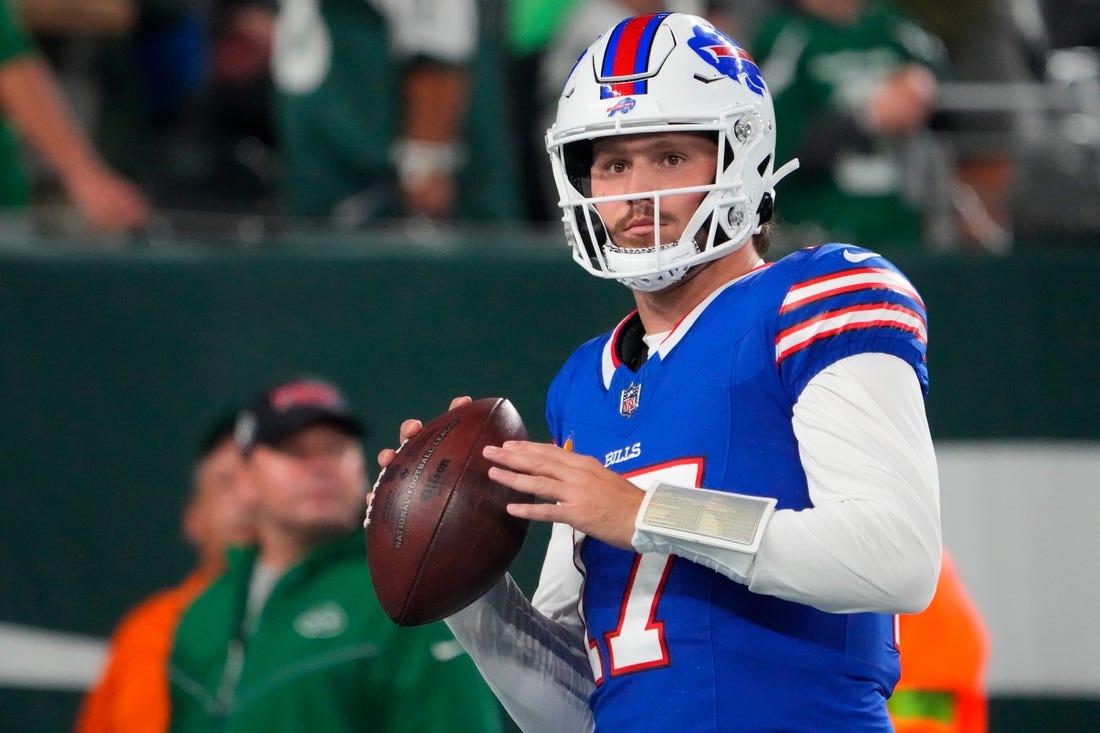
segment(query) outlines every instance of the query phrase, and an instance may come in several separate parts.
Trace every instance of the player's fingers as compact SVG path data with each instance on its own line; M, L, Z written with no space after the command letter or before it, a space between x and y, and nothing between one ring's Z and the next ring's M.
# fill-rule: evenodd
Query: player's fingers
M505 442L501 447L506 450L513 451L517 453L537 456L567 465L579 468L600 464L590 456L563 449L553 444L522 440L511 440Z
M530 504L526 503L511 503L506 506L507 512L512 516L535 521L552 522L556 522L561 521L559 516L561 512L557 505L549 503Z
M453 398L450 403L448 410L452 410L462 405L470 403L473 401L471 396L465 395Z
M591 457L564 450L553 445L526 441L506 441L501 447L486 446L483 452L484 456L495 463L522 472L549 476L556 479L575 483L585 481L589 475L602 469L599 463Z
M526 450L509 441L503 446L485 446L482 452L483 456L498 465L520 473L559 476L559 465L555 465L552 457L540 451Z
M378 453L377 460L378 465L383 469L391 463L396 454L395 450L391 448L385 448Z
M414 419L408 419L402 422L399 431L399 441L402 444L408 440L423 428L423 424L420 420Z
M530 473L513 471L497 466L491 466L488 471L489 478L522 493L548 501L553 502L563 501L568 497L564 496L568 491L568 485L560 481L540 475L534 475Z

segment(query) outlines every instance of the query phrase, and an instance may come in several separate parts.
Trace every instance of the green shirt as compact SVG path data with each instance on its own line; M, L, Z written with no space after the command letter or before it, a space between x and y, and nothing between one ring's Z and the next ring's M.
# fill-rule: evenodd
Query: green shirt
M500 709L472 663L442 623L401 629L387 618L375 598L369 576L362 530L316 550L278 580L249 635L242 632L249 582L256 557L255 550L231 551L229 570L187 609L178 627L170 668L172 717L171 730L177 733L218 730L224 733L300 733L304 731L394 733L496 733L501 727Z
M19 139L15 132L5 119L0 118L0 208L23 208L29 201L30 196L28 179L23 164ZM33 45L23 30L12 4L13 0L0 0L0 71L11 60L32 52Z
M903 64L916 62L938 71L943 58L941 45L888 6L871 0L859 20L849 26L841 26L807 13L783 9L764 20L753 46L753 53L763 71L773 97L777 124L776 166L798 156L803 165L777 186L776 209L778 221L817 224L833 239L870 247L920 244L922 232L920 205L906 194L907 176L912 175L902 141L865 134L856 122L869 87Z

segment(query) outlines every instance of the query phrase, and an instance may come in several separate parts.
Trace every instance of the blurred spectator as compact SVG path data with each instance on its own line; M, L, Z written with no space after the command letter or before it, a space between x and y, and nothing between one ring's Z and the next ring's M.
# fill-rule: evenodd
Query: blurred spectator
M135 0L16 0L16 7L27 29L34 34L49 34L72 35L103 34L120 35L130 30L135 23L137 11Z
M209 154L202 130L202 98L209 55L204 16L205 4L189 0L138 0L138 20L132 32L123 37L102 39L95 50L96 77L99 83L98 136L105 154L122 170L142 181L163 211L190 205L193 179L208 178Z
M327 217L352 225L387 216L418 215L440 220L456 216L456 176L468 154L461 136L471 87L471 64L478 44L478 17L476 0L436 0L412 3L400 0L287 0L280 4L273 40L273 73L275 81L278 143L284 162L287 206L293 215Z
M988 729L988 704L985 686L985 669L989 651L989 639L980 615L967 593L951 557L945 552L942 559L941 573L932 602L922 613L899 615L899 639L901 676L888 705L897 733L985 733Z
M1065 48L1079 46L1100 48L1100 4L1093 0L1038 0L1049 36L1050 45L1055 48ZM1021 0L1009 0L1013 3L1017 3Z
M526 175L519 181L526 218L541 222L557 220L558 212L552 180L548 182L544 136L546 131L545 111L547 102L543 76L546 55L552 47L555 36L578 4L578 0L508 0L506 46L507 94L515 128L521 142L518 153L521 169L525 171L539 171L543 175Z
M197 555L196 567L183 582L144 601L125 616L113 636L106 665L98 682L84 699L75 728L76 733L162 733L169 728L168 660L176 627L183 610L224 568L226 547L253 541L252 514L247 492L242 485L244 470L242 456L233 439L233 420L226 420L214 427L201 443L193 469L192 490L183 513L183 533Z
M899 6L928 30L944 41L951 65L950 81L963 83L959 86L948 84L932 124L940 138L948 144L956 178L951 197L954 216L950 221L949 238L999 253L1010 247L1013 227L1008 198L1024 133L1040 101L1021 84L1037 81L1042 62L1043 29L1037 7L1032 15L1037 27L1021 27L1008 3L991 0L957 0L949 5L935 0L899 0Z
M158 198L175 210L166 223L181 231L226 233L234 222L277 214L280 165L274 130L274 88L271 72L271 56L277 6L276 0L210 0L202 17L203 41L201 76L174 111L152 125L163 142L165 162L157 184Z
M0 208L16 212L25 211L32 198L31 184L21 158L20 137L28 143L60 181L66 195L79 209L92 230L107 233L123 233L145 226L149 216L149 204L138 189L111 169L88 140L63 97L52 71L24 31L11 0L0 0L0 168Z
M802 167L785 181L779 210L784 222L810 226L798 237L809 242L825 238L856 242L869 248L922 245L924 205L931 193L921 188L928 180L927 170L920 164L927 159L926 125L934 107L937 86L936 73L943 73L942 44L886 5L873 0L795 0L763 21L752 50L771 86L779 129L776 151L777 161L798 157Z
M1042 0L1040 16L1047 44L1042 66L1042 91L1045 102L1038 123L1025 135L1010 199L1017 246L1049 248L1053 245L1075 245L1094 248L1100 239L1100 126L1100 4L1092 0ZM1034 13L1026 12L1033 0L1013 0L1011 5L1018 22L1035 24Z
M743 45L750 43L755 35L763 18L774 9L774 0L703 0L701 12L709 21Z
M313 378L286 381L259 395L237 420L236 439L245 457L246 484L255 500L257 545L231 552L228 570L191 604L180 621L171 658L172 731L374 731L378 733L494 733L500 729L501 712L473 664L442 623L400 629L387 618L375 598L364 553L363 512L368 481L362 446L363 423L334 385Z
M217 0L212 10L210 84L213 128L232 138L253 137L267 146L274 146L273 113L273 90L270 71L272 41L278 2L274 0Z

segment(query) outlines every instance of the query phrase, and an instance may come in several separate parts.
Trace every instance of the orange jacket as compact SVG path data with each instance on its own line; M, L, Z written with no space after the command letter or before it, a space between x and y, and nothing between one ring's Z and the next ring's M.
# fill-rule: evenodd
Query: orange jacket
M98 684L83 698L74 733L166 733L170 721L167 667L177 625L183 612L211 580L207 575L195 572L176 587L154 594L125 615L112 637L109 657Z
M945 552L935 596L927 609L918 614L900 615L899 620L899 640L901 676L894 693L899 703L907 692L948 693L952 700L953 713L948 720L938 720L903 712L892 705L891 710L897 733L987 733L988 715L984 676L989 644L987 633L976 607L966 593L953 562Z

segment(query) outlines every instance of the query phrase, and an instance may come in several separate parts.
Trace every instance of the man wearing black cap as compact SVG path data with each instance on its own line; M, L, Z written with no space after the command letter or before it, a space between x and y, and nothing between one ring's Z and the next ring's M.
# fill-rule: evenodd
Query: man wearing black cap
M319 379L305 378L282 383L260 395L237 421L235 437L243 452L256 508L258 546L231 554L229 570L189 607L180 624L171 661L173 731L242 731L367 730L388 733L420 731L499 731L500 710L469 659L441 624L405 629L394 626L384 615L374 595L365 558L361 522L367 479L362 446L363 424L336 387Z

